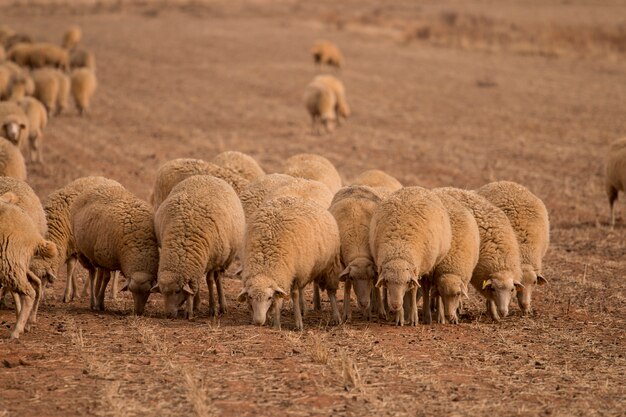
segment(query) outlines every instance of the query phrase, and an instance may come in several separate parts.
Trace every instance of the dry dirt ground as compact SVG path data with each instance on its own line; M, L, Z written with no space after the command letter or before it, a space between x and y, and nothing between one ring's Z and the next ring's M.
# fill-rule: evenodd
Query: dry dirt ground
M407 185L477 187L492 180L505 179L522 182L545 201L551 216L552 245L545 258L545 275L551 283L535 292L533 317L521 317L516 305L511 316L496 324L483 315L483 304L473 292L461 324L396 328L387 323L364 322L356 312L352 324L329 327L329 304L305 317L305 331L296 333L288 307L284 310L283 331L251 326L248 308L235 302L240 282L227 279L229 312L217 321L208 318L206 303L196 322L164 319L158 295L151 298L145 317L131 317L132 302L126 295L108 303L107 313L93 313L84 297L69 304L61 303L65 273L48 293L37 328L17 342L7 340L14 317L12 309L0 310L0 416L137 415L420 415L623 416L626 412L626 282L626 206L619 201L618 225L613 232L607 227L608 207L602 186L604 154L610 141L626 134L626 6L620 1L395 1L384 7L373 1L252 1L196 2L60 1L0 2L0 22L45 40L58 41L67 25L77 23L84 29L84 46L96 52L100 84L89 117L78 118L73 109L52 120L46 131L45 166L29 165L29 180L41 198L77 177L96 174L115 178L143 199L148 197L158 165L174 157L210 158L230 148L252 154L268 172L279 171L284 158L299 152L317 152L329 158L347 180L366 168L384 169ZM314 137L302 101L303 88L317 72L307 50L317 38L330 38L342 47L348 63L341 73L355 114L334 134Z

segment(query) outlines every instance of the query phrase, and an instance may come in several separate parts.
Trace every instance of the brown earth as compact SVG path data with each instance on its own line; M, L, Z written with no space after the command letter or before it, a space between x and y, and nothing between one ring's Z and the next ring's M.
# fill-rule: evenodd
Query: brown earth
M118 180L143 199L148 197L158 165L174 157L210 158L229 148L252 154L268 172L280 170L283 159L298 152L316 152L330 158L347 181L364 169L382 168L408 185L475 187L499 178L522 182L545 201L551 216L552 240L543 271L551 283L534 293L535 316L521 317L516 306L511 317L495 324L483 315L483 304L473 292L461 324L396 328L387 323L364 322L356 312L352 324L329 326L329 305L305 317L305 332L292 332L293 319L285 308L282 331L251 326L248 309L235 301L240 283L227 279L229 312L217 321L208 317L206 305L196 322L163 319L160 297L151 297L146 317L131 317L132 302L125 294L110 302L104 315L90 311L85 297L67 305L61 302L65 275L48 292L37 328L18 342L7 340L15 316L11 309L0 310L0 416L137 415L422 415L623 416L626 411L626 282L626 219L623 202L618 203L618 226L611 232L607 226L608 206L603 189L603 159L609 142L626 133L626 6L617 1L488 1L419 3L407 0L380 7L376 1L176 2L83 1L63 2L45 0L29 2L1 2L0 23L50 41L58 41L69 23L83 26L83 44L97 53L99 85L90 115L80 119L73 108L51 121L46 131L45 166L29 165L29 180L41 198L76 177L98 174ZM341 46L348 64L341 73L354 114L336 133L314 137L302 101L303 88L317 72L307 50L317 38L329 38Z

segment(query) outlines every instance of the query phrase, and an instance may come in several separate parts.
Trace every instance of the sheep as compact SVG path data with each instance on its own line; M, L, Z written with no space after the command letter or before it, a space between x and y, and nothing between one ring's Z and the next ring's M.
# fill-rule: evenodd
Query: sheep
M374 287L377 270L369 246L369 233L371 220L373 213L380 203L381 199L374 189L366 186L354 185L342 188L335 194L329 210L337 222L340 234L341 248L341 262L344 269L338 278L345 283L343 320L348 322L351 318L350 292L353 287L361 311L368 321L371 317L372 304L371 300L374 290L379 297L374 299L380 300L380 290ZM379 302L377 307L379 317L386 317L383 304Z
M290 175L274 173L276 174L271 174L265 175L251 182L240 195L240 200L241 200L245 215L247 220L250 220L253 214L274 190L288 184L296 183L296 178Z
M37 254L45 259L56 255L56 246L51 242L44 240L30 217L21 208L14 204L18 196L9 191L0 197L0 250L0 282L3 288L14 294L19 301L16 305L16 312L17 318L15 327L11 333L11 338L16 339L36 321L36 307L39 301L42 285L41 281L28 269L32 257Z
M13 29L6 25L0 25L0 45L4 45L5 41L16 32Z
M274 313L274 326L280 329L280 312L283 300L292 296L296 329L303 329L302 312L304 308L303 289L310 281L315 281L321 289L326 289L331 302L333 322L340 323L341 319L336 300L336 293L339 283L338 276L341 271L339 231L336 222L330 213L316 203L293 197L281 197L266 202L260 207L252 220L248 221L244 238L242 262L243 266L242 281L243 287L238 297L239 302L247 301L251 307L254 323L262 326L265 322L268 311L272 306Z
M62 47L67 50L72 50L76 48L82 37L82 32L80 27L76 26L70 26L64 34L62 41Z
M280 186L271 191L266 198L266 200L281 197L295 197L315 202L327 210L330 206L333 198L333 194L326 185L318 181L301 178L294 178L294 182Z
M438 323L449 323L458 324L457 310L461 301L461 296L468 297L467 292L473 271L478 262L479 256L480 238L478 226L471 212L453 197L440 190L436 189L432 191L438 196L448 213L452 233L450 249L447 254L436 266L432 273L423 280L424 312L424 323L431 324L430 297L430 288L434 290L438 296Z
M605 160L605 190L609 201L610 215L610 228L614 230L615 222L615 218L614 205L618 198L619 192L626 193L626 138L622 138L615 141L611 144Z
M329 41L324 40L320 40L315 42L314 46L312 47L310 51L313 56L315 64L320 65L324 64L335 67L339 70L344 64L344 59L342 54L339 49L336 45Z
M500 181L490 183L476 190L478 194L503 211L508 218L517 238L520 256L523 289L517 292L518 303L523 313L527 314L531 312L531 304L532 292L537 285L543 285L548 282L542 275L542 260L548 248L550 239L550 229L547 209L542 201L525 187L519 184L508 181Z
M19 43L15 44L10 47L6 46L7 48L7 59L13 62L22 67L28 67L30 64L30 55L32 51L32 43Z
M23 33L12 33L4 42L4 47L8 52L15 46L21 44L33 44L33 39L30 35Z
M394 177L380 170L372 169L374 170L368 170L361 173L355 178L351 182L352 185L361 185L368 186L374 189L381 197L385 197L402 188L402 184Z
M29 126L28 147L31 161L36 162L43 163L43 157L42 150L43 130L46 126L48 122L47 113L43 104L38 100L32 97L23 97L18 103L23 109L29 121Z
M0 99L5 99L10 96L10 90L12 82L12 74L8 67L0 64Z
M46 108L49 117L55 114L60 114L67 106L70 84L69 78L61 71L49 68L45 68L33 71L32 75L35 86L35 90L33 96L42 102Z
M79 68L72 71L71 76L71 93L80 116L81 116L88 111L91 99L97 87L97 81L94 72L88 68Z
M48 259L42 259L35 257L31 263L31 270L43 281L52 279L58 272L62 264L66 264L67 270L67 281L63 301L69 303L77 292L77 277L73 274L78 258L78 254L71 227L70 214L70 208L75 199L87 190L103 185L123 187L119 183L113 180L97 176L78 178L48 195L43 204L48 230L45 238L55 243L58 249L58 255Z
M15 178L20 180L25 181L27 177L26 167L24 159L18 147L6 139L0 138L0 176L6 176Z
M319 155L313 154L306 154L304 153L295 155L287 159L283 169L283 173L289 175L318 181L328 186L328 187L334 195L342 186L342 181L340 176L333 164L327 159Z
M217 165L231 170L247 180L252 181L266 174L256 161L250 155L235 151L227 151L221 153L214 158L212 162Z
M16 101L27 95L34 95L34 82L29 73L25 70L14 63L9 61L0 64L0 98Z
M70 69L81 68L87 68L91 69L95 74L96 70L96 62L95 55L93 52L83 49L75 49L70 52Z
M51 43L39 42L37 43L32 43L29 48L25 48L20 44L22 52L20 57L20 61L27 60L27 65L33 68L40 68L48 66L67 71L69 68L69 56L68 51L57 45ZM17 61L20 65L24 66L25 65Z
M178 183L159 207L155 215L155 229L159 245L161 249L158 274L158 283L152 288L152 292L160 292L164 297L165 312L170 317L176 317L178 307L185 301L187 305L187 318L192 319L199 306L199 280L205 277L209 291L209 315L216 315L212 281L216 284L219 303L219 314L226 313L226 302L222 287L223 273L230 265L242 244L245 225L245 219L240 200L230 185L222 179L207 175L195 175Z
M437 195L430 191L420 187L406 187L395 192L381 202L373 214L370 227L369 242L374 261L378 268L378 279L375 285L379 288L386 287L391 312L395 314L395 323L400 326L404 325L403 300L408 289L410 296L410 325L416 325L418 320L417 309L417 292L420 278L433 270L447 254L451 246L451 226L447 211Z
M126 283L122 290L130 290L134 299L134 314L142 315L152 287L156 284L158 268L159 255L154 226L154 212L150 206L121 186L100 185L86 189L75 199L70 208L70 222L79 259L84 266L89 270L93 309L104 310L104 296L112 271L120 270L126 278ZM99 272L94 289L94 281L97 267Z
M194 175L211 175L222 179L231 185L238 195L243 192L249 181L229 169L198 159L179 158L167 162L160 167L157 171L156 178L150 200L155 210L157 210L159 206L167 197L174 186L183 180Z
M16 146L20 147L28 141L29 133L29 121L25 112L17 103L11 102L0 102L0 137L4 138Z
M332 90L335 95L336 99L335 113L337 117L337 122L339 125L339 117L346 119L350 116L351 112L346 98L345 87L343 83L338 79L331 75L319 75L314 78L313 82L318 83L324 84Z
M522 274L519 251L519 246L513 229L506 215L498 208L483 197L471 191L448 187L437 189L437 191L453 197L472 213L479 229L480 245L478 262L472 274L471 284L486 300L487 313L496 321L507 316L510 302L513 292L522 290L524 286L521 282Z
M308 84L304 92L303 98L305 106L311 118L311 128L313 134L321 134L320 130L317 128L318 122L323 126L328 134L334 130L337 119L336 110L337 102L337 98L332 89L323 83L314 81Z

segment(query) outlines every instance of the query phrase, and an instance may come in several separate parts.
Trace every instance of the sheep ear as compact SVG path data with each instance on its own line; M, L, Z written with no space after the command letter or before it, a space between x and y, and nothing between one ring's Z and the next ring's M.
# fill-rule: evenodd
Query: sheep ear
M158 282L157 284L153 286L150 290L151 293L161 293L160 286L159 288Z
M419 279L418 277L414 276L412 276L410 280L408 285L409 289L418 288L420 288Z
M234 273L235 276L239 278L241 278L241 275L243 271L243 267L239 267Z
M343 270L339 276L339 281L341 282L345 282L346 280L350 275L351 267L349 266Z
M518 292L519 292L526 288L525 287L520 281L516 280L513 282L516 290Z
M182 288L182 290L188 294L193 295L195 294L193 290L190 287L188 283L186 283Z
M17 195L12 192L6 192L0 196L0 202L1 202L9 204L14 204L18 202L18 198Z
M283 288L277 287L274 294L277 297L286 299L287 297L288 299L288 294L282 289Z
M53 258L57 256L58 252L56 245L50 241L44 240L39 244L37 246L35 255L45 259Z
M548 282L546 278L541 275L537 275L537 283L540 287L541 286L548 284Z
M493 287L492 280L490 279L486 280L483 280L482 285L482 290L493 290Z
M378 288L383 288L385 286L385 282L384 278L380 277L379 277L375 285Z
M248 297L247 291L246 289L242 289L237 298L238 303L242 303L246 301Z

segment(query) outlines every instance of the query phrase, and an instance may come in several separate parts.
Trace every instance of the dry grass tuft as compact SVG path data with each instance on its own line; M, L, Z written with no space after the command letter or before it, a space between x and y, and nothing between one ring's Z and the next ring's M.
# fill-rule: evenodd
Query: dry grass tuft
M330 352L326 344L321 337L317 336L313 336L309 339L311 340L310 349L311 357L314 363L321 364L328 364Z
M357 367L350 356L346 352L342 352L340 357L341 359L341 365L344 388L349 391L360 387L361 383L360 375Z
M181 372L185 382L186 393L187 399L192 406L195 414L200 417L210 416L214 416L218 414L217 410L211 403L209 398L208 391L202 380L197 378L190 370L184 367L181 367L180 372Z

